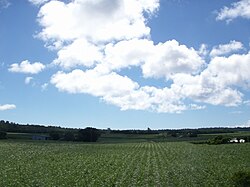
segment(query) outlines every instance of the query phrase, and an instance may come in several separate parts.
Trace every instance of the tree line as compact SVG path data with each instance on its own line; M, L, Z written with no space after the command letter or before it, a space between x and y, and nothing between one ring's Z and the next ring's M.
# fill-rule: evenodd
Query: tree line
M90 127L84 128L86 129L65 128L58 126L53 126L33 125L28 125L30 124L24 125L12 122L1 120L0 123L0 139L4 139L8 138L7 133L7 132L18 133L28 133L37 135L40 134L46 134L48 135L48 139L54 140L73 141L75 141L96 142L100 136L101 135L101 131L95 128Z
M99 138L102 133L123 134L167 134L173 137L196 137L200 134L213 134L228 133L232 133L242 131L250 131L250 127L240 128L241 127L235 128L227 128L223 127L209 128L187 129L165 129L153 130L149 128L145 130L139 130L135 129L129 130L111 130L110 128L106 129L97 129L89 127L83 129L69 128L65 128L58 126L51 125L47 126L41 125L27 124L25 125L7 121L1 120L0 123L0 138L7 137L6 132L21 133L45 134L48 134L50 139L54 140L77 141L95 141Z

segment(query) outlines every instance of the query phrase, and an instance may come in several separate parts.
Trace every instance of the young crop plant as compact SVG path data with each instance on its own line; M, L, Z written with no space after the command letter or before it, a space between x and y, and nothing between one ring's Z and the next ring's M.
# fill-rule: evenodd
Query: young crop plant
M250 154L250 147L248 143L244 144L226 144L212 146L205 144L193 144L185 142L171 143L162 142L126 143L107 144L70 142L39 142L25 141L21 142L5 140L0 142L0 186L8 187L25 186L95 186L133 186L137 187L152 186L166 187L171 186L232 186L245 180L248 180L248 176L242 175L236 176L235 172L249 172Z

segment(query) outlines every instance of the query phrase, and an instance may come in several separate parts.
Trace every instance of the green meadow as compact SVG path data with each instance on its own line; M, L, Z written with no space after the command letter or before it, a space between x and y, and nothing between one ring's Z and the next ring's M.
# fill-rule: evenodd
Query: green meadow
M250 172L250 143L238 144L208 145L206 144L194 144L186 142L160 142L150 141L130 143L87 143L67 142L45 141L7 140L0 140L0 186L10 186L14 187L21 186L27 187L34 186L42 187L55 186L134 186L153 186L174 187L178 186L182 187L195 186L199 187L204 186L223 186L227 187L234 186L232 178L234 174L240 171Z

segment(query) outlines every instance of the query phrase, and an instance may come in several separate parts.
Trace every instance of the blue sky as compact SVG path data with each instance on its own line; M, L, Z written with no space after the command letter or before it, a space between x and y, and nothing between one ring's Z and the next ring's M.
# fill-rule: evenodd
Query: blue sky
M235 1L231 0L212 0L208 1L188 0L95 0L56 1L50 0L0 0L0 118L6 120L22 123L52 125L82 128L88 126L100 128L127 129L145 129L149 127L153 129L210 127L221 126L250 126L250 5L250 0Z

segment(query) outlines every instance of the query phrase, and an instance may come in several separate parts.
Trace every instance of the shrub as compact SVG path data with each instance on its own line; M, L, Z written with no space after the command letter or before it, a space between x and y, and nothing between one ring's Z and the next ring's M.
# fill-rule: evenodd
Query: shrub
M227 142L231 139L227 138L224 137L220 135L218 136L215 137L215 138L208 140L208 144L213 145L224 144L229 143Z
M75 136L73 132L66 132L64 135L63 140L68 141L74 141L75 140Z
M2 131L0 131L0 139L6 139L7 137L7 133Z
M193 132L190 132L190 134L189 132L187 136L190 137L198 137L197 133Z
M88 127L87 128L79 130L78 135L78 141L92 142L96 142L100 136L101 134L99 130L94 128Z
M58 132L50 132L49 135L51 140L59 140L61 138L61 134Z
M240 171L242 172L238 172L233 175L232 179L235 187L249 187L250 185L250 172L246 172Z

